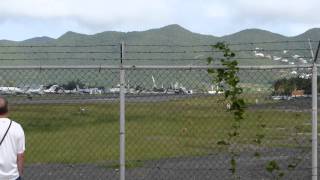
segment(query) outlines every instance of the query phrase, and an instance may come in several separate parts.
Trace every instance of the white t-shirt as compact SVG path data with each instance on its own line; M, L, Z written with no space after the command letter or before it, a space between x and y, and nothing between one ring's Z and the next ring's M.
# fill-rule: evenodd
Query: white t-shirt
M25 149L25 137L24 132L20 124L17 123L13 121L7 135L4 140L0 146L0 180L14 180L18 178L19 174L17 164L17 154L19 154L24 153ZM3 137L10 123L10 119L6 118L0 118L0 142Z

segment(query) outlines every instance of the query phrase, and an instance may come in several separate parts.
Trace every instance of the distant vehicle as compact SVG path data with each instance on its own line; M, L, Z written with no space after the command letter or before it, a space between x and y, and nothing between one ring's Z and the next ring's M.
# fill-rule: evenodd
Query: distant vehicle
M275 100L281 100L283 98L280 96L272 96L272 99Z
M290 96L286 96L282 95L284 96L272 96L272 99L275 100L290 100L293 98Z

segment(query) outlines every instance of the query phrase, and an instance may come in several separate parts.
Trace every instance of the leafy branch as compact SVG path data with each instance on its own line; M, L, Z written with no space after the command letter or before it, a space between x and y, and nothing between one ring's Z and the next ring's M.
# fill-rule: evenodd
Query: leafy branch
M244 99L240 97L243 91L243 90L239 85L240 78L238 76L239 68L237 67L238 63L237 61L233 59L235 57L235 53L231 51L229 47L225 43L219 42L211 47L216 50L218 50L223 53L223 57L219 58L220 62L223 67L218 69L209 68L207 72L213 76L213 82L218 84L219 91L222 90L224 91L224 95L225 101L230 102L230 106L227 110L233 113L233 120L231 130L228 134L227 140L222 140L217 143L219 145L228 145L230 146L233 142L235 138L240 136L240 128L241 122L244 118L245 107L245 103ZM236 158L238 155L234 149L231 149L231 158L230 162L231 166L230 170L234 176L236 173L237 165ZM209 66L212 63L214 59L213 57L208 57L207 60Z

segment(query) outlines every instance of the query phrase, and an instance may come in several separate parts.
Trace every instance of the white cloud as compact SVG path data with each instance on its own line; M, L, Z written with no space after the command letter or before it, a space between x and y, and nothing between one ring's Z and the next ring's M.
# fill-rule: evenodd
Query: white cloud
M50 35L51 28L56 26L61 31L73 30L78 32L93 33L108 30L126 31L139 30L144 30L150 28L154 28L174 23L179 24L195 32L218 35L229 34L245 28L265 28L272 31L289 35L300 33L308 29L302 29L318 26L320 13L317 9L320 5L320 0L270 0L264 1L242 0L227 0L223 1L217 0L124 0L120 1L102 0L1 0L0 7L0 29L4 27L9 28L11 22L16 28L20 22L21 26L28 24L31 33L32 25L25 22L36 22L40 25L42 21L48 28L48 34L43 35Z
M124 23L125 22L147 22L158 21L162 19L167 19L170 17L172 8L169 5L169 1L163 0L156 0L150 1L146 0L126 1L90 0L92 1L80 0L3 0L0 4L0 16L4 17L8 19L19 18L50 19L73 19L80 22L92 25L114 24L116 22Z
M320 13L317 9L320 5L320 1L316 0L304 0L306 1L298 0L271 0L263 1L241 0L231 0L229 5L235 6L234 10L236 11L234 18L241 20L241 19L249 21L254 21L262 23L266 22L267 23L272 22L276 23L279 22L306 23L317 23Z

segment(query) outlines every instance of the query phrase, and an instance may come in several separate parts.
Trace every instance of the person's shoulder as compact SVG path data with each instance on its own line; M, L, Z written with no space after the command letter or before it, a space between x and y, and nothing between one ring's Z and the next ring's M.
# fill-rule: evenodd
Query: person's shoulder
M23 129L20 123L17 122L13 120L10 121L12 121L12 125L15 129L16 128L23 130Z

